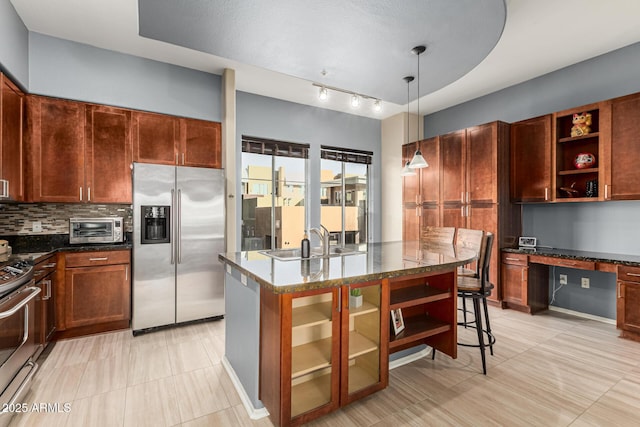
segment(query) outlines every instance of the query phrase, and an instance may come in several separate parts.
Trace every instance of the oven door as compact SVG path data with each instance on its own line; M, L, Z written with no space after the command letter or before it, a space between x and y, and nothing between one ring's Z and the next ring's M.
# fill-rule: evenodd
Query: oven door
M70 221L70 243L98 243L102 242L106 243L113 242L115 230L114 221L111 219L89 219L73 220Z
M41 290L33 286L34 282L31 282L3 299L0 303L0 391L0 409L6 404L16 403L26 392L37 367L37 365L30 360L36 348L34 329L35 298Z

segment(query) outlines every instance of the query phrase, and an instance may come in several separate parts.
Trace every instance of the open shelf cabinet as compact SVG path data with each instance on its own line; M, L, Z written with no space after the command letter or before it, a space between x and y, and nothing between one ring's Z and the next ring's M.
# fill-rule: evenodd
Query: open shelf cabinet
M390 282L390 310L400 310L404 323L404 329L395 335L393 325L389 325L390 331L389 352L393 353L420 344L426 344L454 358L457 358L457 340L456 317L457 305L456 272L439 273L435 273L400 278Z

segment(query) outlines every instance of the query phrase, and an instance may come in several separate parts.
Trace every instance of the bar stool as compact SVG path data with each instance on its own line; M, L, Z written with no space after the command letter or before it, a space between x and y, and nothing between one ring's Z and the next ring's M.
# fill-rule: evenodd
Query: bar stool
M483 370L483 374L486 375L486 364L485 349L488 345L490 349L490 354L493 355L493 346L496 340L492 333L489 318L486 297L490 295L494 285L489 281L489 276L491 252L494 236L492 233L485 233L478 263L480 264L479 277L463 276L458 276L458 291L457 295L464 300L467 298L472 299L474 319L467 322L466 315L463 322L458 322L458 326L473 327L477 330L478 344L474 344L458 342L458 346L475 347L480 348ZM482 312L480 308L480 301L482 301L484 312L484 325L483 320ZM432 359L435 359L435 349L432 350ZM485 344L485 334L487 338L487 342Z

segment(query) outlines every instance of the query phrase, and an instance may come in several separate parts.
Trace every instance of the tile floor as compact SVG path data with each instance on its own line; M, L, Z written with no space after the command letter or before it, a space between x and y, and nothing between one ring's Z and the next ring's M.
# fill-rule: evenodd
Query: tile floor
M497 340L494 357L488 356L488 376L482 376L478 349L459 347L458 360L439 354L434 362L428 357L392 370L388 388L311 423L315 426L496 426L638 426L640 421L640 343L619 339L615 326L552 312L531 316L513 311L492 308L490 313ZM10 426L272 426L268 419L250 420L220 361L224 351L224 320L161 331L133 338L129 330L57 342L49 351L27 399L28 403L60 403L61 412L29 412L15 416ZM471 332L460 329L460 339L473 338ZM69 413L62 410L64 402L72 404Z

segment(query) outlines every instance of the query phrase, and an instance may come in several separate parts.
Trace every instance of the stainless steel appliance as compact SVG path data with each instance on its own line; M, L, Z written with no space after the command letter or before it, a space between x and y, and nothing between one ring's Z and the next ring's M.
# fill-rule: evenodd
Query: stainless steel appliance
M133 174L133 305L132 328L135 335L146 329L201 319L224 316L224 300L223 267L217 260L218 253L225 252L225 200L224 171L217 169L181 167L134 163Z
M3 264L1 268L0 285L1 292L0 297L0 409L10 409L13 405L18 404L28 391L38 366L33 359L37 346L35 340L34 328L35 298L40 293L40 289L33 286L33 267L25 261L14 261ZM8 425L12 417L12 413L1 413L0 418L0 426Z
M70 218L69 223L69 236L70 244L105 243L112 243L123 242L124 238L123 227L123 217L105 217L103 218Z

